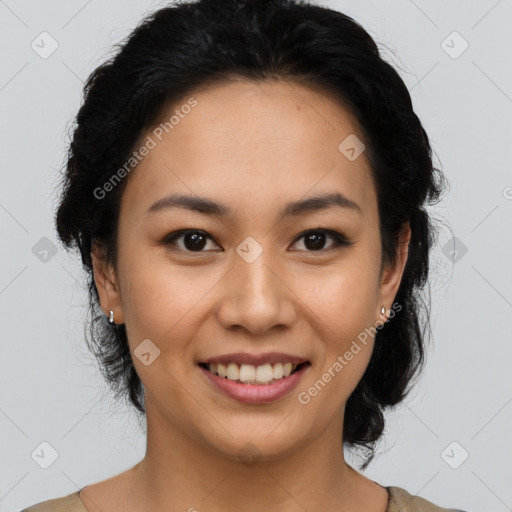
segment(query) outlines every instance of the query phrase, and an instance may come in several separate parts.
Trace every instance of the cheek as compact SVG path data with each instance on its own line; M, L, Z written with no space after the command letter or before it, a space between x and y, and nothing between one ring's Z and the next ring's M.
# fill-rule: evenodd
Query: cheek
M375 323L375 306L378 296L377 276L378 271L374 265L366 264L366 259L354 256L338 264L332 265L320 271L313 271L296 277L296 288L297 294L323 323L325 329L338 339L345 339L349 336L356 335L361 331Z
M309 318L318 317L322 320L316 323L315 332L322 347L316 351L318 358L314 370L298 391L297 398L301 404L307 404L304 414L313 421L330 421L337 416L363 376L371 357L374 344L371 327L374 323L374 306L376 299L371 273L361 273L338 271L321 280L318 276L314 283L310 282L310 290L317 290L307 298L314 305L310 308L316 315L309 314Z
M312 320L316 318L315 333L323 346L317 368L308 385L313 387L320 377L328 389L324 397L335 396L331 413L335 411L337 406L345 401L356 386L366 369L372 354L375 322L375 309L378 298L378 269L375 258L359 252L320 272L312 272L297 278L297 293L307 306L303 312ZM311 393L320 392L323 383L318 383Z
M208 293L212 289L222 276L200 271L199 267L173 265L163 251L139 249L123 253L130 254L130 258L120 259L119 267L124 277L122 284L123 311L130 342L134 343L145 338L154 339L159 346L163 346L173 340L177 342L181 339L180 332L186 338L187 327L193 325L196 317L201 314L201 305Z

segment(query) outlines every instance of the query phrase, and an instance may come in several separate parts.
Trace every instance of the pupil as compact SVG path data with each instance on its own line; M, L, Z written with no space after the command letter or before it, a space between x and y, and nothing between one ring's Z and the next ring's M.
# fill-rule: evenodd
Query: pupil
M205 241L203 235L198 233L189 233L185 235L184 242L186 247L190 250L201 250L204 246Z
M305 244L308 249L314 249L312 250L322 249L325 242L325 234L323 233L318 234L314 233L310 233L312 234L307 235L305 239ZM314 242L312 244L308 243L310 241Z

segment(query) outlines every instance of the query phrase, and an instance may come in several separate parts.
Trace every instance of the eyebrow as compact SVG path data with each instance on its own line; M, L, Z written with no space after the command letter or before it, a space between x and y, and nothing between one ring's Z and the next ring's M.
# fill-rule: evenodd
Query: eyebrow
M208 215L219 217L227 217L232 215L232 210L227 206L208 198L202 197L173 194L160 199L150 206L146 211L146 215L149 214L171 209L179 208L197 212ZM295 217L303 214L327 209L331 207L338 207L351 210L362 213L361 207L357 203L340 193L328 193L293 202L287 203L280 213L280 217Z

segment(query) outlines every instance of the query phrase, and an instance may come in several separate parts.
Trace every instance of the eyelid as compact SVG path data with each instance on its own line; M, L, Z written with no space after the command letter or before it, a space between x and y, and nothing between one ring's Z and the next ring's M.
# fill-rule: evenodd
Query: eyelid
M334 240L334 244L330 247L325 249L321 249L317 251L305 251L305 252L314 254L316 253L321 254L333 250L342 246L347 246L352 245L356 242L351 241L345 236L341 233L335 230L331 229L318 227L319 228L311 228L300 233L295 239L294 244L302 238L307 235L311 233L323 233L329 237Z
M211 235L207 232L201 229L197 228L188 228L184 229L177 230L168 234L162 239L160 243L165 246L168 245L172 245L175 240L180 238L185 235L191 233L198 233L213 241L216 245L220 246ZM205 252L209 252L204 250L200 251L191 251L179 249L177 249L190 254L199 254Z

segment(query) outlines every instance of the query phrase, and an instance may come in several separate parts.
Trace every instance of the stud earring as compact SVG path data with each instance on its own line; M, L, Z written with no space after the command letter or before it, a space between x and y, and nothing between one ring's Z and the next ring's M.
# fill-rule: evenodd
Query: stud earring
M114 322L114 312L115 311L111 310L110 311L109 323L113 324Z
M384 315L386 314L386 309L384 305L383 305L381 309L381 314Z

